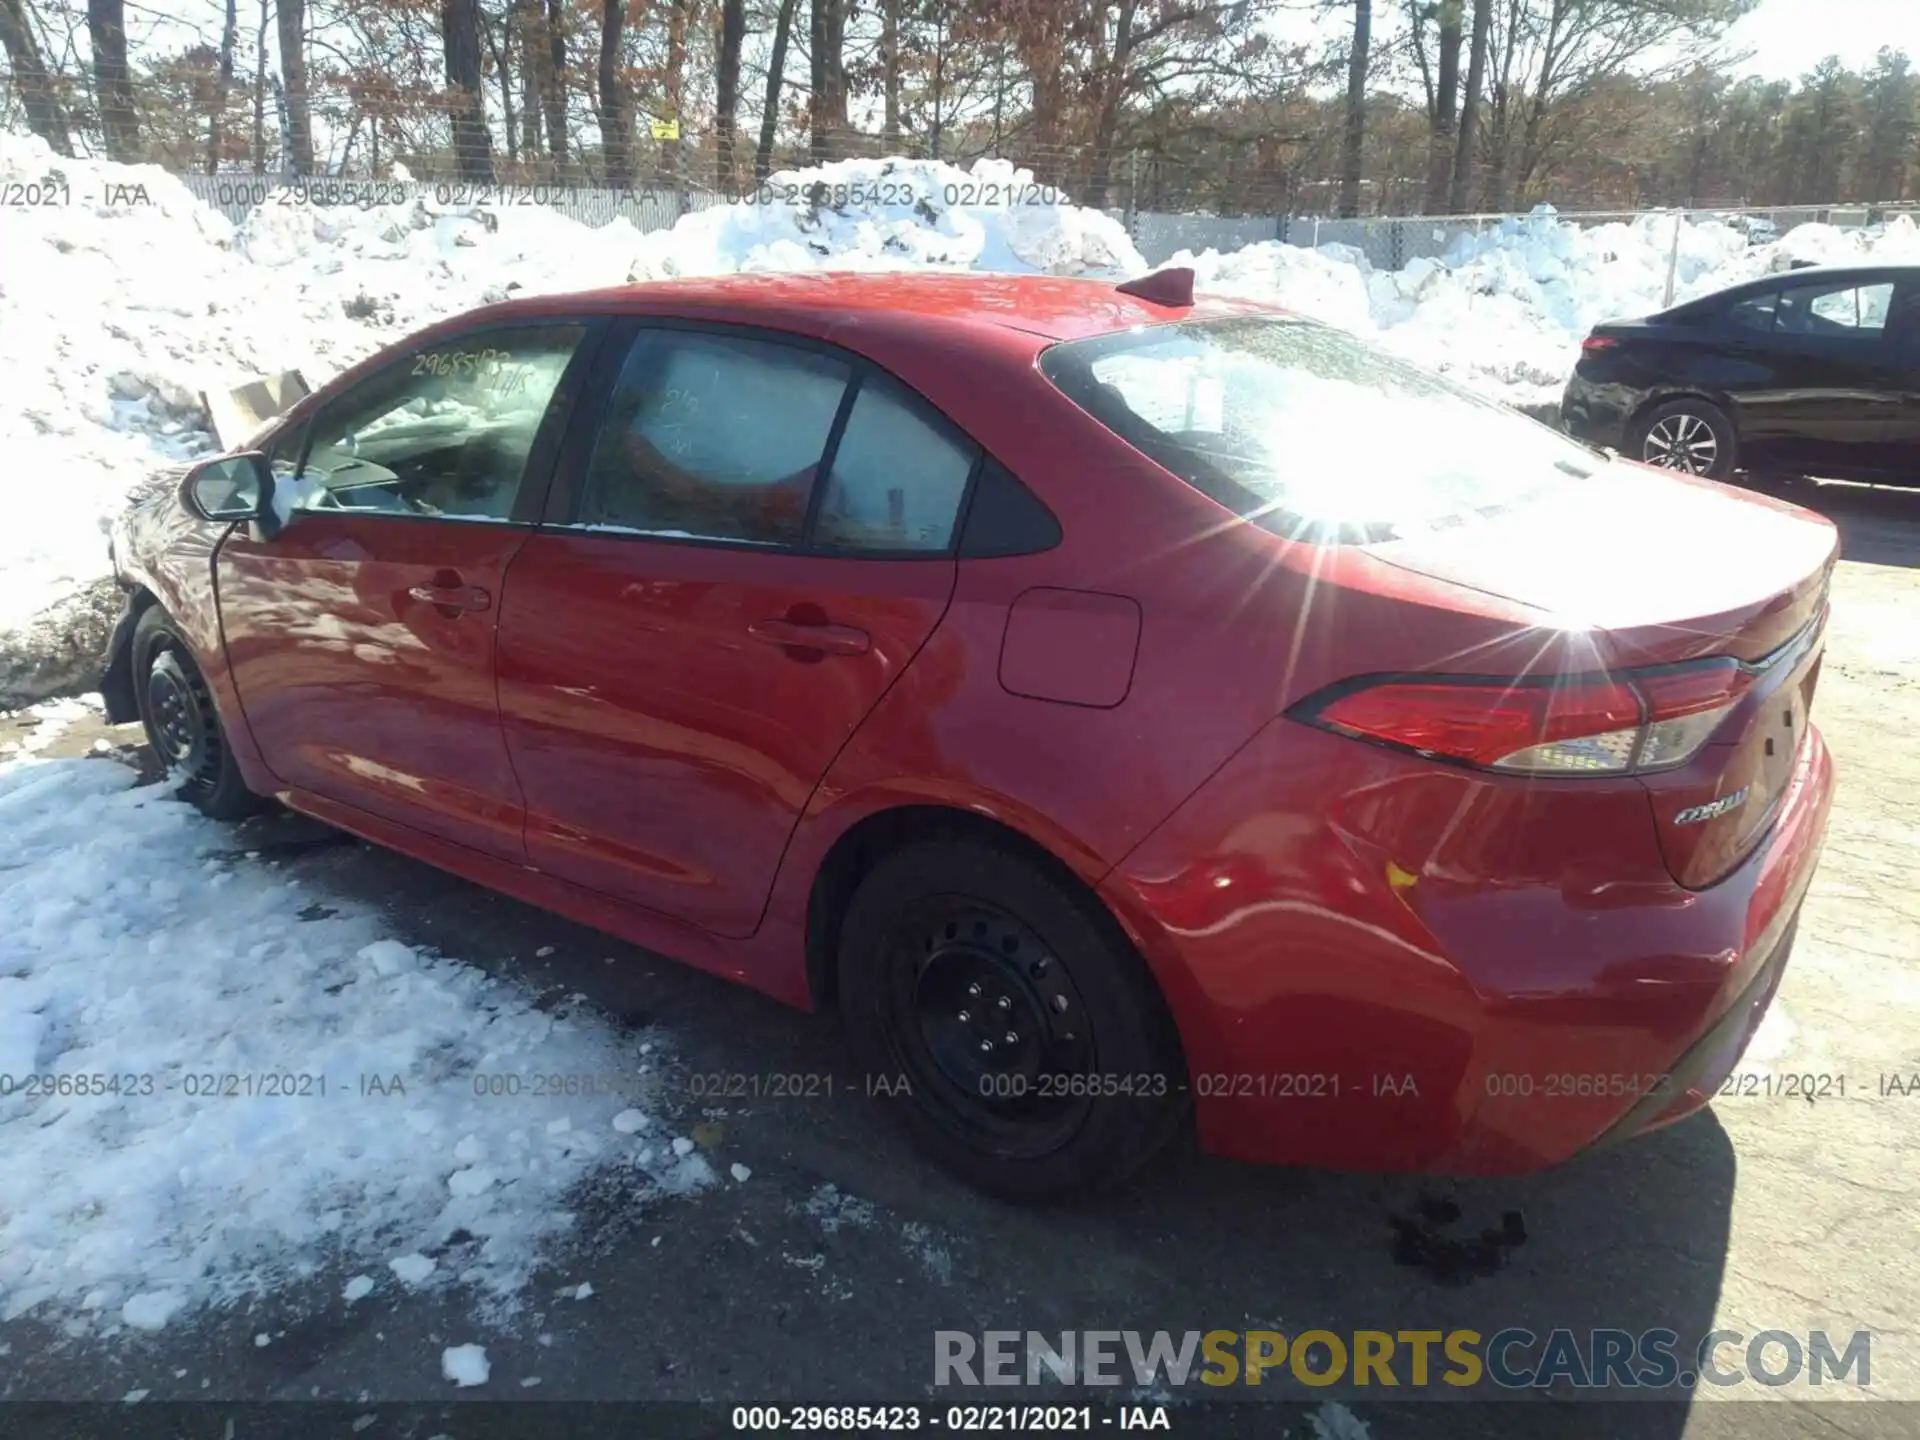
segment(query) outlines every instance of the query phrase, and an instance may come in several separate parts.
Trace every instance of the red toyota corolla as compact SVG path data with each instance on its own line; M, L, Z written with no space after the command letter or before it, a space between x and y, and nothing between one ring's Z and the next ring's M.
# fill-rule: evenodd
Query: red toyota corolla
M980 1186L1025 1198L1118 1180L1154 1152L1192 1108L1208 1149L1252 1159L1342 1167L1491 1172L1530 1170L1691 1113L1733 1067L1778 984L1830 811L1831 760L1810 720L1837 539L1828 523L1790 506L1613 460L1321 325L1247 302L1193 297L1186 271L1134 283L967 275L745 276L506 303L447 322L359 365L118 526L115 566L129 597L102 687L115 720L136 717L204 811L236 817L267 798L803 1007L837 1004L862 1063L934 1156Z

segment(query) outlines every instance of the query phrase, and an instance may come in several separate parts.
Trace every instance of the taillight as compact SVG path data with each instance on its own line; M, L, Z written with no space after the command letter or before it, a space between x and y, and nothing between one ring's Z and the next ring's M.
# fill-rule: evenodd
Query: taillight
M1582 341L1581 346L1583 353L1592 353L1616 348L1620 343L1618 339L1614 337L1595 335L1590 335Z
M1329 698L1309 700L1293 712L1303 720L1340 733L1405 749L1428 757L1516 774L1619 774L1665 768L1685 762L1703 746L1745 692L1751 678L1736 661L1714 660L1678 666L1549 682L1458 677L1385 679L1345 688Z

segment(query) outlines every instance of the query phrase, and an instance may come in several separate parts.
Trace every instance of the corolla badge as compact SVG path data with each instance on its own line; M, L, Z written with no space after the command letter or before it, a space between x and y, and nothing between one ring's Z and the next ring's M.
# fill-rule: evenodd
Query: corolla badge
M1704 822L1733 811L1746 802L1751 786L1743 786L1738 790L1703 804L1682 809L1675 815L1673 823L1677 825L1686 825Z

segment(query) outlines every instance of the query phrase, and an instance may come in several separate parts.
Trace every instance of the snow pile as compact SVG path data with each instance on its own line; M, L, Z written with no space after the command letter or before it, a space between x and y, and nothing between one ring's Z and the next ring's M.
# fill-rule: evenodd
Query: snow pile
M160 169L57 157L37 138L0 133L0 184L62 195L66 203L6 207L0 217L0 336L5 336L0 442L10 523L0 538L0 637L106 574L103 523L154 470L211 450L199 393L258 374L298 368L315 385L412 329L493 300L667 277L771 269L981 268L995 271L1131 275L1146 267L1119 224L1104 214L1063 203L1009 162L982 160L969 172L941 162L854 160L772 176L758 201L693 212L671 230L643 235L624 219L590 228L544 206L444 206L428 198L367 209L267 202L237 228Z
M1771 245L1750 247L1743 232L1719 220L1681 222L1676 256L1674 218L1656 213L1586 229L1561 220L1548 205L1528 216L1509 219L1480 234L1460 236L1441 259L1417 258L1398 271L1377 270L1355 246L1329 244L1310 249L1269 240L1231 252L1182 253L1168 263L1194 265L1198 287L1277 303L1360 334L1411 360L1448 373L1493 396L1517 402L1557 399L1589 329L1603 320L1648 314L1663 307L1670 259L1674 260L1675 303L1800 263L1920 261L1920 231L1906 215L1871 230L1844 232L1830 225L1802 224Z
M670 230L643 236L637 274L642 278L775 270L977 269L997 272L1132 276L1147 268L1122 224L1101 211L1076 207L1008 161L982 158L968 171L934 160L856 159L772 175L762 191L769 203L754 201L694 212Z
M569 1230L568 1196L588 1177L612 1168L635 1186L682 1192L718 1181L708 1163L614 1128L613 1116L647 1102L648 1062L615 1031L590 1015L538 1008L523 990L383 936L379 918L332 897L318 919L297 885L226 849L233 836L113 762L91 759L0 763L0 1063L0 1320L29 1313L95 1331L158 1329L200 1305L230 1301L337 1268L354 1299L405 1285L463 1284L491 1303L508 1303L536 1264L541 1247Z

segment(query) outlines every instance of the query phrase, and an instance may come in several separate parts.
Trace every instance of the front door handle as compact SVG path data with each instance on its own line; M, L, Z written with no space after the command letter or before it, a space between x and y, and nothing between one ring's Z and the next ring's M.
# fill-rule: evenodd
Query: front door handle
M871 647L871 637L867 632L853 627L827 623L807 624L785 619L765 619L751 623L748 628L749 635L762 642L782 647L811 650L840 655L855 655L867 653Z
M433 605L441 609L462 612L479 612L489 610L492 596L482 587L459 585L418 585L410 588L408 593L411 598Z

